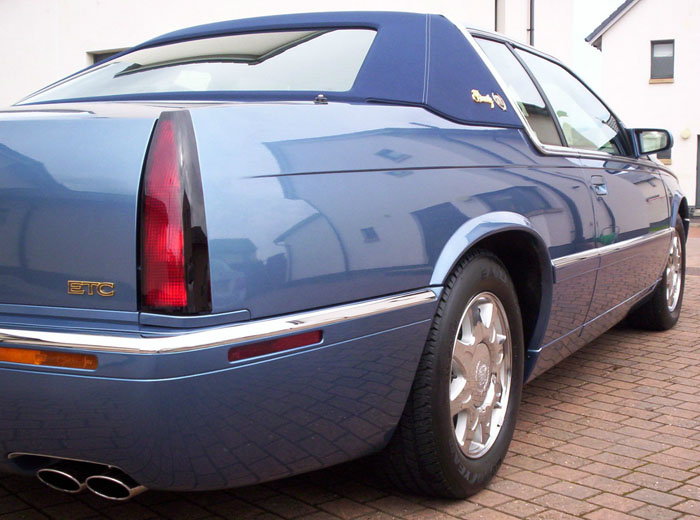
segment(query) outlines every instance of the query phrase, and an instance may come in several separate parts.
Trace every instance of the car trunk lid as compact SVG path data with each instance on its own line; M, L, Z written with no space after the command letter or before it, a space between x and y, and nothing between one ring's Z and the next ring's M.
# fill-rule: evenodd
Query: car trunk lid
M0 111L0 237L3 245L0 249L0 304L14 304L136 311L137 306L137 222L139 187L144 159L153 127L163 107L126 104L55 105L25 106Z

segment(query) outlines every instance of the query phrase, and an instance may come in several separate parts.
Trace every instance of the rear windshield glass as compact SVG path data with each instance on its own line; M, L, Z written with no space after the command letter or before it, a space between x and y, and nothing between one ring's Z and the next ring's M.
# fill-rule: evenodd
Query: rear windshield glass
M226 91L297 91L342 92L351 89L376 34L372 29L326 29L322 30L284 31L232 35L193 40L137 50L62 81L27 98L23 102L35 102L147 93Z

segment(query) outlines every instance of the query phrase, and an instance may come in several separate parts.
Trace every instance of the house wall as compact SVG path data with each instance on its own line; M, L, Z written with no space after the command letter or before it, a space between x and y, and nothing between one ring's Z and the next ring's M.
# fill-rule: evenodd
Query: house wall
M454 0L355 0L351 2L319 2L310 0L250 2L223 0L198 0L194 3L190 0L0 0L0 68L3 72L3 80L0 84L0 106L6 106L54 81L70 74L91 64L89 52L126 48L161 34L189 26L223 20L293 12L353 10L393 10L454 13L456 18L467 21L471 25L490 30L494 30L495 0L464 1ZM507 0L522 2L526 0Z
M524 43L529 41L529 0L351 0L332 0L321 3L311 0L248 2L225 0L198 0L195 4L190 0L0 0L0 68L3 72L3 80L0 84L0 106L6 106L39 89L92 63L88 53L126 48L161 34L184 27L221 20L295 12L354 10L392 10L445 13L465 25L493 31L495 27L497 3L499 8L499 32ZM552 54L569 63L585 45L581 36L572 31L575 7L582 3L609 3L617 0L536 0L536 46L545 52ZM591 66L580 67L587 73Z
M671 9L668 0L642 0L604 34L602 41L603 75L602 95L611 107L629 127L658 127L668 129L673 135L675 143L673 148L671 169L679 176L682 186L691 205L696 205L696 173L698 137L700 133L700 104L697 99L700 82L700 68L697 64L697 53L700 48L700 3L696 0L673 0ZM674 83L650 84L650 66L651 40L675 39ZM682 137L683 130L687 130L687 138Z

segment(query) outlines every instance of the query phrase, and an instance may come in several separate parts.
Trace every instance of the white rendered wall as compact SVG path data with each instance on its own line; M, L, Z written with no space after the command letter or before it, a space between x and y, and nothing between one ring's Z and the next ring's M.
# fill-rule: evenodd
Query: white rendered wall
M700 68L697 61L700 48L700 2L696 0L673 0L673 9L669 9L669 0L642 0L603 36L602 45L603 69L603 96L617 114L628 126L665 128L672 132L675 143L673 148L671 169L680 177L682 187L691 205L695 204L695 187L698 133L700 135L700 104L698 98L700 83ZM650 41L675 39L674 84L650 84ZM690 135L688 139L683 139L680 134L687 129Z
M53 0L0 0L0 68L3 80L0 84L0 106L5 106L48 84L90 64L88 52L126 48L161 34L197 24L247 17L294 12L353 10L393 10L449 13L471 25L489 30L494 30L495 0L362 0L321 2L309 0L251 2L235 0Z
M237 0L93 0L0 0L0 68L3 80L0 84L0 107L11 104L28 94L89 64L89 52L104 51L125 48L170 31L193 25L237 18L294 12L353 10L392 10L445 13L468 26L494 31L496 0L329 0L322 2L307 0L264 0L257 2ZM536 21L535 42L537 47L572 64L571 59L581 55L581 48L590 52L583 40L584 35L613 9L619 0L535 0ZM529 10L530 0L499 0L499 32L524 43L528 42ZM596 88L600 56L586 57L585 65L573 65ZM581 23L582 16L593 13L591 22Z

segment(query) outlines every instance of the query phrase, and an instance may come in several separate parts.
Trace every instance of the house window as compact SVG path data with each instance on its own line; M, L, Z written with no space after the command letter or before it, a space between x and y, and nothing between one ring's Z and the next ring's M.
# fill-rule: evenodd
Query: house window
M112 57L119 53L125 49L120 49L118 50L107 51L93 52L89 52L88 54L91 60L91 64L95 64Z
M651 41L651 80L673 80L674 74L674 54L675 52L673 39L664 41Z

